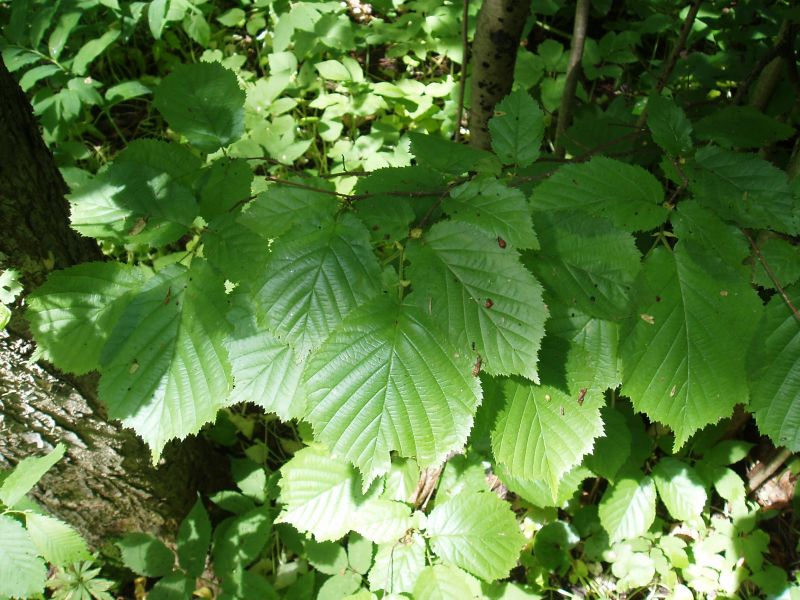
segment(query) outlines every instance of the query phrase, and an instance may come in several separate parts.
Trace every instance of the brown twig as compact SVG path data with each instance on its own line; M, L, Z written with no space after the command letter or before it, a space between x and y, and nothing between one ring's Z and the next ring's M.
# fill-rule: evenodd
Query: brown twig
M790 450L783 448L773 457L766 463L761 463L761 468L751 474L748 478L748 489L751 494L760 488L793 454Z
M800 315L790 299L768 263L750 234L746 229L741 229L748 240L756 256L785 302L797 320L800 321Z
M574 19L572 40L566 79L560 106L555 136L555 156L562 159L565 155L565 151L563 137L572 119L575 101L575 94L581 70L581 64L585 43L588 24L590 4L590 0L577 0Z
M654 89L653 95L659 95L664 88L676 65L679 57L684 48L690 32L695 20L703 0L695 0L687 14L683 24L677 41L670 54ZM646 122L648 106L645 106L637 122L637 127L643 127Z
M467 77L467 70L469 51L468 32L469 0L463 0L462 23L461 36L462 34L462 58L459 88L459 94L457 112L457 118L455 136L455 141L459 142L461 138L461 130L464 111L465 94Z
M783 21L780 27L777 39L774 45L770 47L744 79L740 83L732 101L733 106L743 104L752 83L774 59L782 55L785 47L789 45L792 28L787 21Z

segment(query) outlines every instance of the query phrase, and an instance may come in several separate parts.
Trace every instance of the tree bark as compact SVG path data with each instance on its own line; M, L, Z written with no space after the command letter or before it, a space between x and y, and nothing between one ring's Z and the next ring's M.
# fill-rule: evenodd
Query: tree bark
M0 468L10 468L28 455L43 454L61 440L67 447L67 455L45 477L33 494L50 512L75 526L96 548L109 537L129 530L145 531L169 537L195 501L197 490L226 484L228 478L224 460L201 439L195 438L170 446L158 468L151 466L149 451L134 433L104 420L104 411L96 397L96 376L70 378L45 365L28 364L33 348L19 304L13 312L7 332L0 334ZM67 188L43 140L27 99L0 59L0 231L0 268L18 268L27 293L41 283L51 270L102 257L94 242L80 236L69 227L69 208L64 197Z
M471 101L469 123L471 145L486 149L491 147L487 121L492 117L495 105L511 91L516 58L524 25L530 12L530 2L517 0L484 0L476 24L476 31L472 45L472 68Z

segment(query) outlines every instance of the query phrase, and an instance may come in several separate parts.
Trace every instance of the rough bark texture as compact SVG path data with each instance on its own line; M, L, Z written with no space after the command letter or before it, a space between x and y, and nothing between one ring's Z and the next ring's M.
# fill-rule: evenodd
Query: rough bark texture
M33 350L20 309L14 311L8 333L0 333L0 468L9 468L28 455L44 453L61 440L67 445L67 456L47 475L34 494L49 511L76 526L94 545L126 530L141 530L169 536L196 499L196 490L227 484L225 461L201 440L193 438L168 450L159 468L151 466L148 448L131 431L104 420L104 412L96 399L94 377L71 378L27 362ZM26 98L0 59L0 229L0 267L15 267L21 271L27 292L43 281L48 271L84 261L102 258L94 243L70 230L65 184L42 138Z
M470 132L470 142L473 146L490 149L488 121L492 117L495 105L511 91L516 57L523 29L530 10L530 2L515 0L484 0L477 20L476 31L472 46L473 59L469 126Z

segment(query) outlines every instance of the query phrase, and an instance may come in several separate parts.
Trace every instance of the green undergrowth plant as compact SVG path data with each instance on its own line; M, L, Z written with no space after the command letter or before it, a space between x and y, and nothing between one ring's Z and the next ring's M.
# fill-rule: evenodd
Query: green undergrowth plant
M113 582L98 577L100 570L92 568L92 559L86 543L78 532L64 522L45 513L37 503L26 496L48 470L65 455L65 447L60 443L47 456L26 458L10 471L0 472L0 573L0 598L29 598L42 597L46 588L51 589L53 598L109 600L113 597L108 592ZM54 575L49 579L48 564Z
M528 93L519 88L500 103L490 124L492 152L457 144L441 137L409 132L405 163L357 175L349 192L313 175L282 178L255 174L250 161L230 152L245 136L247 98L234 73L216 62L177 66L154 90L154 104L174 133L174 141L137 140L70 194L72 227L102 244L112 259L56 271L28 300L28 317L44 358L70 373L100 372L99 393L111 416L132 428L150 445L155 461L168 441L196 433L225 407L251 401L286 421L297 419L310 424L314 438L280 469L277 516L262 508L258 520L291 524L320 543L362 538L377 546L371 568L348 564L331 586L365 586L365 592L429 597L443 585L471 591L507 577L526 546L510 504L486 487L487 468L511 491L539 507L562 506L588 478L605 486L594 523L596 563L616 554L621 588L641 586L648 577L704 593L707 574L682 566L679 549L701 557L702 540L721 532L749 541L719 551L714 568L733 564L742 578L713 583L726 593L744 584L764 587L763 541L748 524L752 511L730 465L744 457L717 448L724 431L715 425L744 405L764 435L793 451L799 448L796 421L800 351L796 257L800 220L798 181L751 149L788 138L792 131L766 115L740 107L718 112L714 120L694 123L668 94L649 97L646 123L635 132L650 168L595 153L562 164L541 153L546 117ZM556 568L550 541L563 549L592 531L553 522L534 540L533 555L547 570ZM424 510L409 499L412 482L462 451L466 457L448 461L433 503ZM659 497L673 521L690 523L700 532L691 544L654 527ZM729 506L726 524L708 517L712 487ZM638 412L663 428L656 453ZM185 587L199 567L158 574ZM761 124L738 136L734 124L745 117Z

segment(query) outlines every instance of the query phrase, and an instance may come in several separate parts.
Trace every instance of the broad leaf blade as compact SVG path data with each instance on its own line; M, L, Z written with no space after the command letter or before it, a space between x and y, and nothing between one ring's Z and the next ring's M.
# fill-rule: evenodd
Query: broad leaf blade
M331 194L288 186L274 185L260 193L239 218L240 223L266 239L277 238L290 230L293 226L311 222L331 220L339 206L335 196ZM329 182L312 181L312 185L328 191ZM309 182L304 178L304 184Z
M499 170L500 166L496 157L487 151L456 143L435 135L425 135L411 131L408 135L411 141L411 151L417 159L419 164L450 175L459 175L467 171L478 170L488 171Z
M664 200L664 191L654 176L640 167L603 157L595 157L591 161L562 167L552 176L536 188L531 197L531 205L535 211L560 211L555 214L560 218L570 219L575 217L574 211L578 210L590 216L606 219L625 231L647 231L660 225L667 216L667 210L662 204Z
M211 522L201 500L199 498L189 513L180 525L177 538L177 553L180 565L188 574L194 577L200 577L205 567L206 558L211 540Z
M23 598L31 597L42 592L44 588L47 575L47 570L44 562L38 555L37 550L26 531L17 521L5 515L0 515L0 538L2 542L0 546L0 595L5 596Z
M85 560L89 560L91 556L86 543L77 531L67 524L55 518L28 511L26 515L26 527L30 536L40 555L48 562L57 566L62 566Z
M154 92L154 103L172 128L186 137L190 143L207 152L212 152L237 140L244 133L244 113L245 93L239 86L235 74L218 63L199 63L180 65L164 78Z
M776 294L768 305L758 327L759 335L755 338L748 357L750 388L752 398L750 408L754 413L760 431L770 437L776 445L784 446L793 451L800 451L800 323L781 297ZM800 304L800 294L795 286L786 290L796 308Z
M492 238L496 238L499 246L503 247L506 242L520 250L540 247L531 220L530 209L526 200L522 193L501 183L493 178L486 178L468 182L452 190L449 198L444 203L444 210L453 220L468 223L487 232Z
M516 563L524 543L524 539L509 504L490 492L461 494L438 506L431 513L427 522L426 533L436 554L446 562L462 568L487 581L505 578Z
M608 534L611 543L639 536L647 531L655 518L656 490L652 477L640 475L638 479L625 478L615 483L607 489L599 505L599 516L601 525Z
M505 163L515 164L524 167L528 166L539 157L539 150L544 132L544 116L541 110L525 90L516 90L507 96L495 106L495 115L488 123L492 147L500 159Z
M304 356L326 339L348 313L378 293L379 266L371 249L367 229L353 217L347 215L339 221L321 225L306 233L276 242L267 267L266 278L257 297L264 309L265 321L270 329L295 347L300 356Z
M411 593L419 575L425 565L425 543L420 535L415 534L406 539L379 545L373 566L368 576L371 591L384 590L390 594Z
M691 137L692 125L681 108L672 100L663 96L654 96L649 99L647 107L648 111L647 123L655 142L668 153L675 156L681 155L692 148L692 141Z
M8 507L13 508L39 481L50 468L63 457L66 449L64 445L60 443L48 454L41 457L30 457L23 459L3 481L0 487L0 501Z
M506 407L500 415L492 435L492 446L495 459L507 467L510 475L524 479L545 479L555 497L562 476L579 463L583 455L591 451L596 437L602 434L603 428L597 401L588 400L582 406L577 400L552 387L546 386L536 386L526 382L509 381L505 387Z
M408 255L412 265L410 272L415 291L414 298L419 307L430 315L465 352L471 349L482 357L482 368L492 374L520 374L538 382L536 364L547 312L541 296L541 289L535 278L521 266L515 250L500 247L493 239L482 236L467 224L442 222L432 227L420 246L410 248Z
M450 565L441 564L426 567L420 573L413 590L415 600L448 600L458 598L466 599L480 596L480 586L475 579L460 569Z
M729 415L736 404L747 402L744 343L750 340L760 312L760 302L750 288L731 281L719 281L693 261L679 245L674 252L658 248L646 259L635 296L640 300L635 312L640 316L629 323L624 334L620 352L623 372L623 393L631 398L636 409L671 427L675 434L675 447L679 449L694 432Z
M435 465L443 461L448 452L461 447L466 440L481 394L478 380L470 375L472 366L469 358L460 354L436 329L425 313L407 304L400 304L387 297L382 297L352 314L308 361L306 386L309 408L307 418L313 425L316 436L334 452L353 462L363 474L365 487L377 476L386 473L390 466L390 452L396 450L401 456L415 457L422 467Z
M46 359L65 371L82 374L99 367L101 350L121 313L134 294L143 284L149 276L147 269L134 267L115 262L87 263L51 273L46 282L29 296L27 316L33 333Z
M168 440L197 432L206 423L212 420L227 398L231 386L230 366L222 340L227 331L224 315L226 301L222 284L201 259L195 259L190 270L177 264L166 267L148 282L137 297L125 308L103 351L99 395L109 407L109 416L122 420L125 425L133 428L150 445L153 457L158 457Z
M663 457L653 470L652 474L659 496L672 517L677 521L686 521L690 522L699 520L707 500L707 493L703 481L694 469L682 461L673 457Z
M151 577L162 577L168 574L173 570L175 555L164 543L152 535L143 533L128 533L116 543L120 550L122 562L128 568L140 575Z

